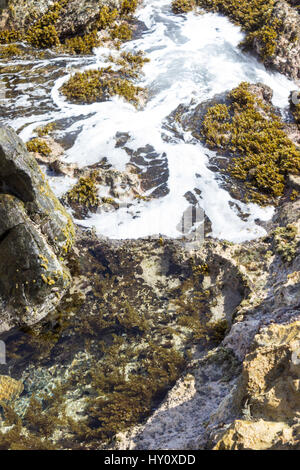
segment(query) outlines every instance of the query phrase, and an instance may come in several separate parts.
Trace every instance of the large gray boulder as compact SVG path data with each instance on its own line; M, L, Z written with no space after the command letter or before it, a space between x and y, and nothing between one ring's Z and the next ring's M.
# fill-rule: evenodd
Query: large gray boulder
M48 314L58 304L70 281L70 275L63 262L63 257L68 251L72 244L74 235L74 228L70 217L50 189L41 170L34 159L27 151L25 146L13 130L7 127L0 127L0 333L8 330L16 326L29 325L35 324Z

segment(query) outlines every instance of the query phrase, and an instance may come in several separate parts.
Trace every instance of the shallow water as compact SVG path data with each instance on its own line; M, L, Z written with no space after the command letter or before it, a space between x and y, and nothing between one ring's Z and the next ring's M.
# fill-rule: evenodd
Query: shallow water
M3 121L18 130L25 141L33 136L35 127L54 121L60 121L60 139L70 142L65 157L67 162L77 163L81 167L96 163L106 157L115 168L123 170L133 159L125 149L116 146L116 134L121 132L130 134L130 139L126 146L134 152L150 144L156 157L134 161L141 175L154 163L159 166L159 159L164 168L166 181L160 179L149 182L146 196L156 195L149 201L135 201L130 208L122 207L117 211L92 215L88 220L80 221L81 225L94 226L99 234L114 238L137 238L160 233L167 237L179 237L178 224L189 204L185 196L186 192L192 192L212 223L212 236L236 242L252 239L265 234L265 230L256 223L256 219L267 220L273 215L273 208L260 208L254 204L244 204L232 198L226 190L222 188L216 174L209 169L209 160L214 154L192 139L189 134L184 134L184 140L163 139L163 120L181 103L189 104L192 98L198 103L236 86L242 81L263 82L274 90L273 104L283 109L288 105L289 92L295 88L295 84L282 75L268 71L253 57L243 52L237 47L244 34L224 17L214 14L190 14L182 16L172 14L169 0L150 0L137 12L138 20L144 25L136 39L124 45L122 50L131 51L144 50L151 63L144 66L144 75L138 84L148 88L150 98L144 110L137 110L131 105L116 97L108 102L85 105L74 105L66 102L58 90L69 77L72 70L100 67L107 64L106 58L112 51L98 47L93 57L81 57L51 56L47 59L30 61L14 61L14 65L19 64L21 69L17 74L9 72L2 74L2 83L6 89L6 96L1 103L5 107ZM59 196L74 183L70 178L50 178L50 184ZM237 206L246 216L242 220L238 214ZM157 191L164 182L167 190Z

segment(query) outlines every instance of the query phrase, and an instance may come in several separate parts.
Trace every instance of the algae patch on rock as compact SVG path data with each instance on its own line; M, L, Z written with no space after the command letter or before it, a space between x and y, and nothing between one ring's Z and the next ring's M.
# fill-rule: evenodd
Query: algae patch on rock
M197 0L197 5L208 11L217 12L226 15L235 23L241 26L246 33L246 38L241 44L242 48L256 52L259 57L266 65L271 66L297 80L299 77L299 64L300 38L299 15L295 8L284 1L266 0Z
M66 253L73 243L74 233L74 228L70 217L51 191L45 178L34 159L28 152L25 146L13 130L9 128L1 127L0 132L0 252L0 304L1 308L0 331L8 330L14 326L31 325L37 322L55 308L70 282L70 276L68 270L58 257Z
M15 0L14 4L5 9L0 17L3 30L0 33L0 43L11 43L22 39L34 47L43 49L50 48L71 53L82 54L88 54L92 53L93 48L99 46L103 40L116 41L116 43L131 39L133 30L132 21L133 15L139 3L135 0L130 1L126 0L121 1L115 0L99 2L95 0L58 0L54 2L44 2L39 5L31 0L26 0L26 7L24 12L24 2ZM102 33L103 31L107 33L100 39L98 32Z
M111 97L117 95L137 106L139 102L139 95L143 90L142 88L135 85L124 76L121 71L120 73L112 71L111 67L94 70L88 70L84 72L78 72L71 76L69 80L61 87L61 91L70 101L83 104L106 101Z
M0 402L3 401L9 401L13 400L19 396L22 392L24 388L23 383L12 378L8 376L2 375L0 375Z
M216 152L216 166L224 176L224 185L231 178L228 190L233 193L232 178L239 197L248 202L256 202L262 205L276 204L282 196L290 192L289 174L299 175L300 169L300 149L288 136L283 122L277 111L271 104L272 90L264 85L260 84L253 85L243 81L239 86L231 91L215 97L191 109L186 106L181 105L173 112L168 120L168 129L178 133L172 126L172 120L177 116L183 129L191 132L194 137ZM218 156L225 157L220 164Z

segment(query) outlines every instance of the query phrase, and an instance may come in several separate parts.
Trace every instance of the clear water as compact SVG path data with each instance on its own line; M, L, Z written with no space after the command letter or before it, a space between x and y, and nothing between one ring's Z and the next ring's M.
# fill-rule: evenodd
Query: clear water
M131 159L124 149L115 147L117 132L130 133L130 140L127 145L133 151L150 144L168 167L168 193L151 201L136 202L129 210L125 207L113 212L96 214L80 223L87 226L94 226L98 234L117 239L136 238L160 233L168 237L179 237L177 226L189 203L184 195L189 191L195 195L212 223L212 236L235 242L254 239L266 233L255 219L269 220L274 212L272 207L262 209L254 204L246 205L233 199L226 190L220 187L216 174L208 168L209 160L213 154L186 134L184 140L167 142L162 138L164 118L181 103L189 104L192 98L198 103L236 86L242 81L263 82L274 90L273 104L284 109L287 105L290 91L296 88L295 84L282 75L269 71L253 57L243 52L237 47L244 34L224 17L214 14L200 14L190 13L182 17L171 13L170 0L149 0L138 11L138 19L144 26L138 38L124 45L123 49L129 51L144 50L151 62L144 67L144 75L138 84L148 88L150 98L144 110L137 110L117 96L108 102L89 105L72 105L60 95L59 88L69 77L72 69L81 70L107 65L106 58L112 51L99 47L92 57L63 57L51 56L45 60L19 61L22 68L15 80L10 73L2 74L2 88L6 86L6 98L0 103L5 106L2 121L9 124L20 132L21 137L26 140L33 136L35 127L56 120L64 123L61 137L69 137L72 143L66 152L65 161L77 163L80 168L95 163L105 157L117 169L124 170ZM75 182L71 179L62 177L49 179L53 189L59 196ZM239 216L236 207L248 216L242 220ZM156 188L152 188L148 192L149 197Z

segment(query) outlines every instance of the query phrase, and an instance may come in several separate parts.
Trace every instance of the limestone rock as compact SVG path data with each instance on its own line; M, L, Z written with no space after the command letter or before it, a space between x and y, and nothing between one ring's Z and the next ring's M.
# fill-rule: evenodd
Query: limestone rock
M243 377L246 383L246 390L251 408L252 416L279 421L287 420L300 415L300 392L299 388L300 370L300 320L287 325L281 325L275 324L263 329L254 339L253 351L246 356L244 363Z
M292 430L288 425L282 422L269 422L262 419L256 422L241 420L236 420L233 425L229 428L214 448L214 450L266 450L271 448L278 441L280 436L289 441L292 437Z
M285 1L279 1L275 2L274 15L278 20L282 22L281 32L277 41L276 53L267 61L267 64L299 83L300 79L300 20L299 13L295 7L297 5L296 0L293 0L290 5ZM259 50L260 46L259 43L253 45Z

